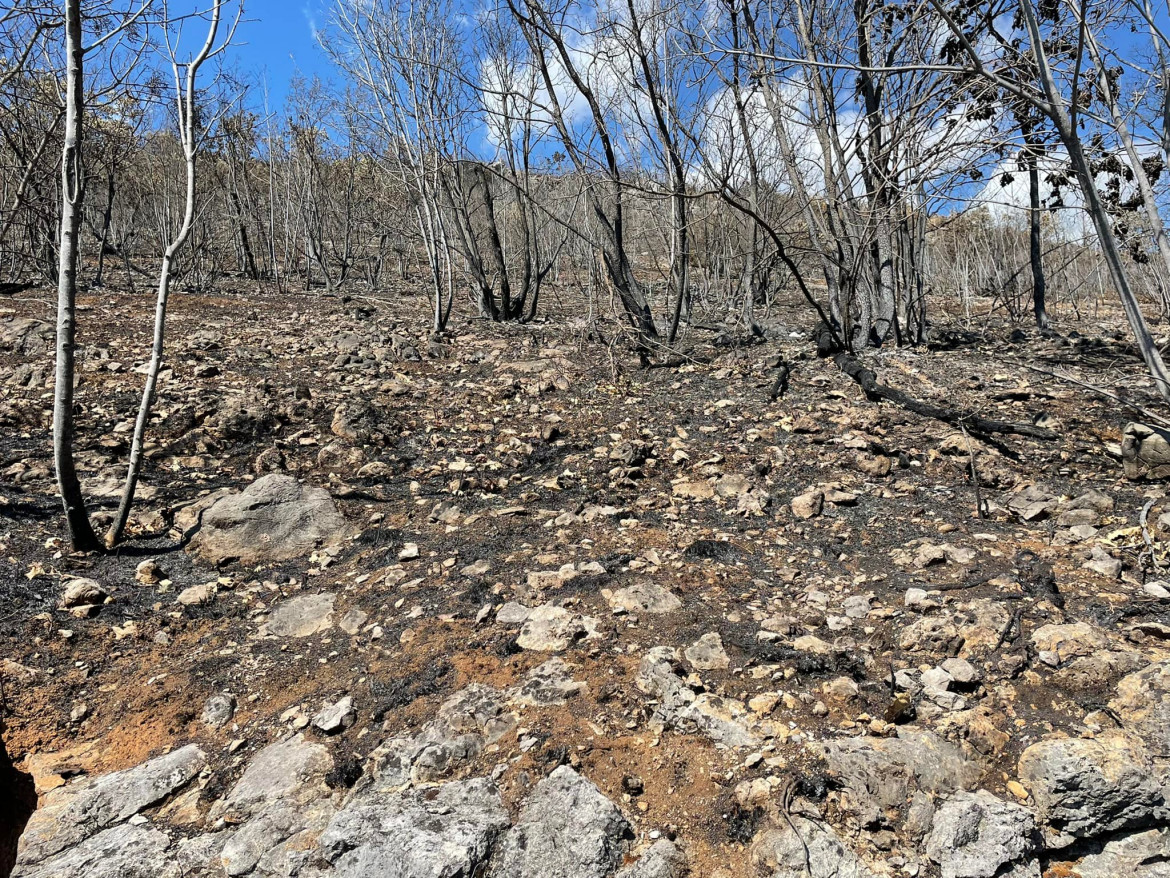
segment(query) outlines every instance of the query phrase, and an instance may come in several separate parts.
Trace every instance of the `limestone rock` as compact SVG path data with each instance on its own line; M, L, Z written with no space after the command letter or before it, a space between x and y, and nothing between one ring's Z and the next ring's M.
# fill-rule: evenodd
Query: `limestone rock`
M135 826L123 824L101 831L62 853L36 865L19 860L12 878L125 878L179 878L183 874L177 863L169 856L170 839L164 832L144 826Z
M554 657L531 671L522 683L509 693L512 703L534 706L550 706L562 704L579 694L587 688L587 684L573 679L568 665L558 657Z
M335 411L330 430L340 438L361 444L372 442L381 442L385 432L382 428L383 415L374 405L367 400L359 398L346 402Z
M312 721L312 726L327 735L336 734L352 726L356 718L352 697L346 696L334 703L327 705L315 715Z
M596 639L602 636L597 630L598 620L592 617L580 615L552 604L545 604L532 609L524 623L516 642L523 649L542 651L560 651L581 640Z
M17 865L35 865L86 839L114 823L118 823L163 800L185 785L203 769L206 761L203 751L192 744L125 770L104 775L82 783L58 788L45 796L41 806L32 815L19 842Z
M62 609L70 609L90 605L98 605L104 602L109 595L103 586L94 580L86 578L78 578L66 583L59 605Z
M502 838L492 874L497 878L605 878L612 873L622 856L623 838L630 829L621 813L594 785L567 765L561 765L536 786L521 811L518 821Z
M824 745L825 757L831 770L841 778L846 796L844 807L856 815L862 825L894 824L915 790L937 796L972 787L982 774L983 766L976 756L944 740L931 731L905 726L900 727L896 738L850 738L830 742Z
M672 491L674 496L687 500L705 500L712 499L715 495L715 489L711 483L704 481L697 481L684 480L674 484Z
M54 324L33 318L14 318L0 322L0 350L9 350L17 354L32 355L50 350L54 344L56 333Z
M652 581L644 580L611 593L602 591L614 612L662 614L674 611L682 607L682 601L667 589Z
M225 798L214 806L211 812L212 820L226 813L251 814L270 801L284 800L290 802L313 797L320 794L321 783L333 764L332 758L324 745L308 741L299 734L267 746L253 758L244 773Z
M1022 806L1002 801L985 789L973 793L960 791L940 806L936 812L931 833L926 846L927 855L940 865L942 878L991 878L1004 874L1001 870L1010 864L1020 864L1029 859L1035 846L1035 821L1030 811ZM1040 876L1039 865L1033 860L1029 867L1036 877ZM1025 873L1017 869L1016 873L1022 878Z
M1140 742L1120 731L1111 731L1093 739L1049 739L1030 745L1020 757L1018 775L1024 786L1030 790L1037 805L1038 818L1055 829L1079 838L1089 838L1150 823L1163 805L1161 786L1157 781L1149 753Z
M1083 857L1075 868L1075 873L1081 878L1164 878L1170 878L1170 829L1159 828L1108 840L1099 851Z
M823 510L825 499L824 494L819 490L812 490L792 498L790 505L793 514L800 519L808 519L820 515Z
M214 602L217 594L217 585L214 581L185 588L177 597L176 601L180 604L186 606L203 606Z
M661 839L655 843L633 864L619 870L614 878L682 878L686 873L686 858L682 850L672 842L666 839Z
M192 542L193 548L205 559L213 563L233 559L246 564L294 559L321 545L334 545L348 533L347 524L326 490L302 485L289 475L271 474L258 479L240 493L221 498L203 512L201 528Z
M1058 668L1065 665L1075 658L1087 656L1110 647L1110 640L1102 629L1083 622L1064 625L1044 625L1034 631L1030 639L1038 654L1040 661L1052 667Z
M499 610L496 615L496 619L500 624L512 626L523 624L527 619L531 611L528 607L513 601L504 604Z
M202 712L202 721L211 728L218 729L225 725L232 719L235 709L235 699L229 694L216 694L211 696L205 701Z
M751 859L758 869L765 870L773 878L875 878L874 873L850 850L827 824L794 815L791 819L791 825L786 821L759 833L753 841L751 849Z
M269 635L293 637L305 637L329 629L332 625L332 614L336 596L333 592L309 595L301 595L286 600L277 606L269 615L267 622L259 628L262 635Z
M721 744L731 747L749 747L758 745L759 737L749 726L749 716L746 707L739 701L706 693L698 695L687 686L675 670L681 660L676 650L661 646L649 650L641 661L635 682L639 689L656 700L651 721L661 727L674 729L684 734L704 734Z
M1094 546L1091 550L1091 558L1082 566L1109 579L1116 579L1121 573L1123 566L1122 562L1114 557L1101 546Z
M1123 431L1121 446L1123 469L1124 475L1130 479L1162 479L1170 476L1170 432L1159 428L1135 422L1127 424Z
M1153 755L1162 758L1170 758L1170 661L1162 661L1125 677L1117 685L1117 694L1109 705L1121 718L1125 728L1140 738Z
M312 827L319 831L325 828L328 817L332 815L332 808L326 800L306 809L277 800L269 804L235 832L222 848L219 854L219 862L227 876L239 876L253 871L266 857L270 862L279 858L278 847L287 840L308 828Z
M357 878L380 876L410 876L414 878L451 878L478 874L498 833L508 826L508 814L494 785L486 777L442 784L436 788L405 791L395 795L357 793L332 819L320 838L320 854L333 868L324 874Z
M730 664L730 659L723 647L722 640L718 633L711 632L701 636L694 644L684 650L684 655L693 668L700 671L709 670L722 670L728 668Z

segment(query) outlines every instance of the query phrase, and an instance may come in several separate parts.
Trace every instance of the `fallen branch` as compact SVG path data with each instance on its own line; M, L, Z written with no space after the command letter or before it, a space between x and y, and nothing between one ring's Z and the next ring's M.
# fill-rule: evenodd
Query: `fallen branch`
M1147 408L1131 401L1126 400L1115 394L1101 387L1077 379L1070 376L1041 369L1025 364L1020 364L1026 369L1079 386L1122 405L1141 415L1147 420L1166 428L1170 428L1170 421Z
M983 438L995 434L1010 434L1045 440L1055 440L1059 435L1051 430L1033 425L1006 422L985 418L974 414L936 406L914 398L897 389L878 383L876 374L864 366L854 357L846 353L839 353L833 358L836 365L862 388L868 398L873 401L883 400L894 403L916 414L947 423Z

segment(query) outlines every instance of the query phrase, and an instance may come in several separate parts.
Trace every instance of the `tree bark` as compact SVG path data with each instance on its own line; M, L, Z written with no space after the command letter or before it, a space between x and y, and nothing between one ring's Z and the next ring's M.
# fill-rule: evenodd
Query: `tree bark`
M80 0L65 0L65 30L67 65L66 114L62 163L62 201L58 274L58 301L53 426L53 452L58 485L64 508L69 538L74 551L93 551L101 548L87 515L73 456L74 425L73 421L77 276L79 259L79 235L85 187L82 159L84 97L84 51L82 40Z
M180 140L183 148L186 168L186 195L183 222L177 234L165 250L160 267L151 353L145 384L134 428L126 480L117 513L105 537L106 547L112 547L121 540L129 515L141 471L145 434L152 408L164 352L165 323L174 259L190 237L195 215L196 185L196 158L199 146L197 125L196 78L200 67L212 50L218 29L223 0L215 0L212 10L207 39L198 54L186 67L186 92L179 95L179 110ZM177 85L180 64L172 57Z

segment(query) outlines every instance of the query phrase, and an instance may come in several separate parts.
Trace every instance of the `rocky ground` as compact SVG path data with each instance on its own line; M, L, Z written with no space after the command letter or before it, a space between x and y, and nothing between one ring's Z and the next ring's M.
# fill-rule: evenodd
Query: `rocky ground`
M423 333L422 302L227 292L175 297L170 354L130 540L116 555L76 556L63 544L49 451L51 310L35 298L0 305L0 678L4 713L0 776L0 873L21 876L478 876L667 878L673 876L1036 878L1170 875L1170 583L1170 511L1162 481L1124 478L1119 447L1132 412L1051 372L1151 405L1136 357L1114 324L1067 324L1059 335L939 327L937 349L885 350L864 358L882 381L925 401L1052 429L1056 438L980 437L869 399L831 360L819 360L798 308L758 346L697 330L678 364L642 371L612 338L569 316L523 327L464 320L440 340ZM107 292L87 297L81 318L78 463L98 521L109 520L121 476L151 316L139 297ZM787 395L770 399L779 357L793 363Z

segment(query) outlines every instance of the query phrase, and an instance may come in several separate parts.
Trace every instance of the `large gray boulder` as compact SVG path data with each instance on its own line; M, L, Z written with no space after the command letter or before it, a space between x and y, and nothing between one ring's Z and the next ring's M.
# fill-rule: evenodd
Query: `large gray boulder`
M931 796L942 796L973 787L985 769L982 763L969 749L955 746L928 730L907 726L899 728L896 738L859 737L832 741L824 745L824 755L830 769L841 779L843 786L842 808L855 815L861 825L899 824L903 811L915 792L920 791Z
M615 878L680 878L687 873L686 857L682 850L672 842L666 839L661 839L653 844L636 862L619 870Z
M189 745L131 768L98 777L79 784L61 787L47 794L40 808L33 813L19 842L17 856L17 871L42 863L49 858L95 835L107 827L126 820L144 809L161 802L196 777L207 763L204 754L196 745Z
M391 796L371 791L356 796L332 819L320 839L320 854L332 868L322 874L344 878L451 878L481 874L478 870L489 854L494 840L510 821L498 791L489 779L480 778L443 784L437 788L405 791Z
M216 803L208 816L213 820L229 814L236 820L257 812L270 802L282 801L286 803L306 802L327 792L323 784L325 776L333 767L333 759L324 745L308 741L300 733L265 747L251 761L243 774L224 799Z
M169 854L170 840L165 833L149 827L124 824L104 830L38 865L18 864L12 878L118 878L179 878L183 873L178 864Z
M302 484L290 476L273 474L258 479L241 492L220 498L202 514L202 525L192 542L193 549L212 564L234 559L246 564L287 560L298 557L319 546L336 544L348 534L348 526L327 491Z
M1075 867L1075 874L1082 878L1157 878L1170 878L1170 829L1160 828L1112 839L1105 843L1099 852L1085 856Z
M786 820L759 833L753 841L750 859L763 873L775 878L875 878L874 874L842 841L829 825L793 814L790 822Z
M0 350L7 350L18 354L31 355L39 354L51 349L55 339L55 327L52 323L32 318L15 318L0 323Z
M604 796L596 786L566 765L561 765L536 786L521 812L517 823L502 838L492 874L495 878L605 878L613 872L623 853L623 839L630 827L617 807Z
M1021 781L1031 792L1037 806L1039 819L1056 830L1078 838L1090 838L1121 830L1150 824L1163 809L1163 796L1150 755L1141 742L1119 730L1090 739L1054 739L1041 741L1028 747L1020 757L1018 773Z
M278 800L271 802L250 820L239 827L225 843L218 858L224 872L233 878L253 872L264 858L293 836L308 830L322 831L335 811L328 799L322 799L306 805Z
M1039 864L1030 857L1035 847L1036 828L1034 817L1028 809L1001 800L986 790L973 792L960 791L940 806L935 815L932 830L926 846L927 855L940 865L942 878L992 878L1008 874L1019 878L1040 876Z
M1123 472L1128 479L1139 479L1143 478L1160 479L1170 477L1170 431L1140 423L1129 423L1124 427L1121 445Z
M1162 661L1126 676L1118 684L1115 698L1108 705L1120 717L1126 729L1139 737L1153 755L1162 758L1170 758L1170 661Z
M750 726L750 717L742 702L708 693L696 694L676 671L681 668L679 652L665 645L649 649L640 664L635 683L641 691L657 701L653 708L652 723L657 726L673 729L684 734L702 734L727 747L751 747L760 745L760 737Z

